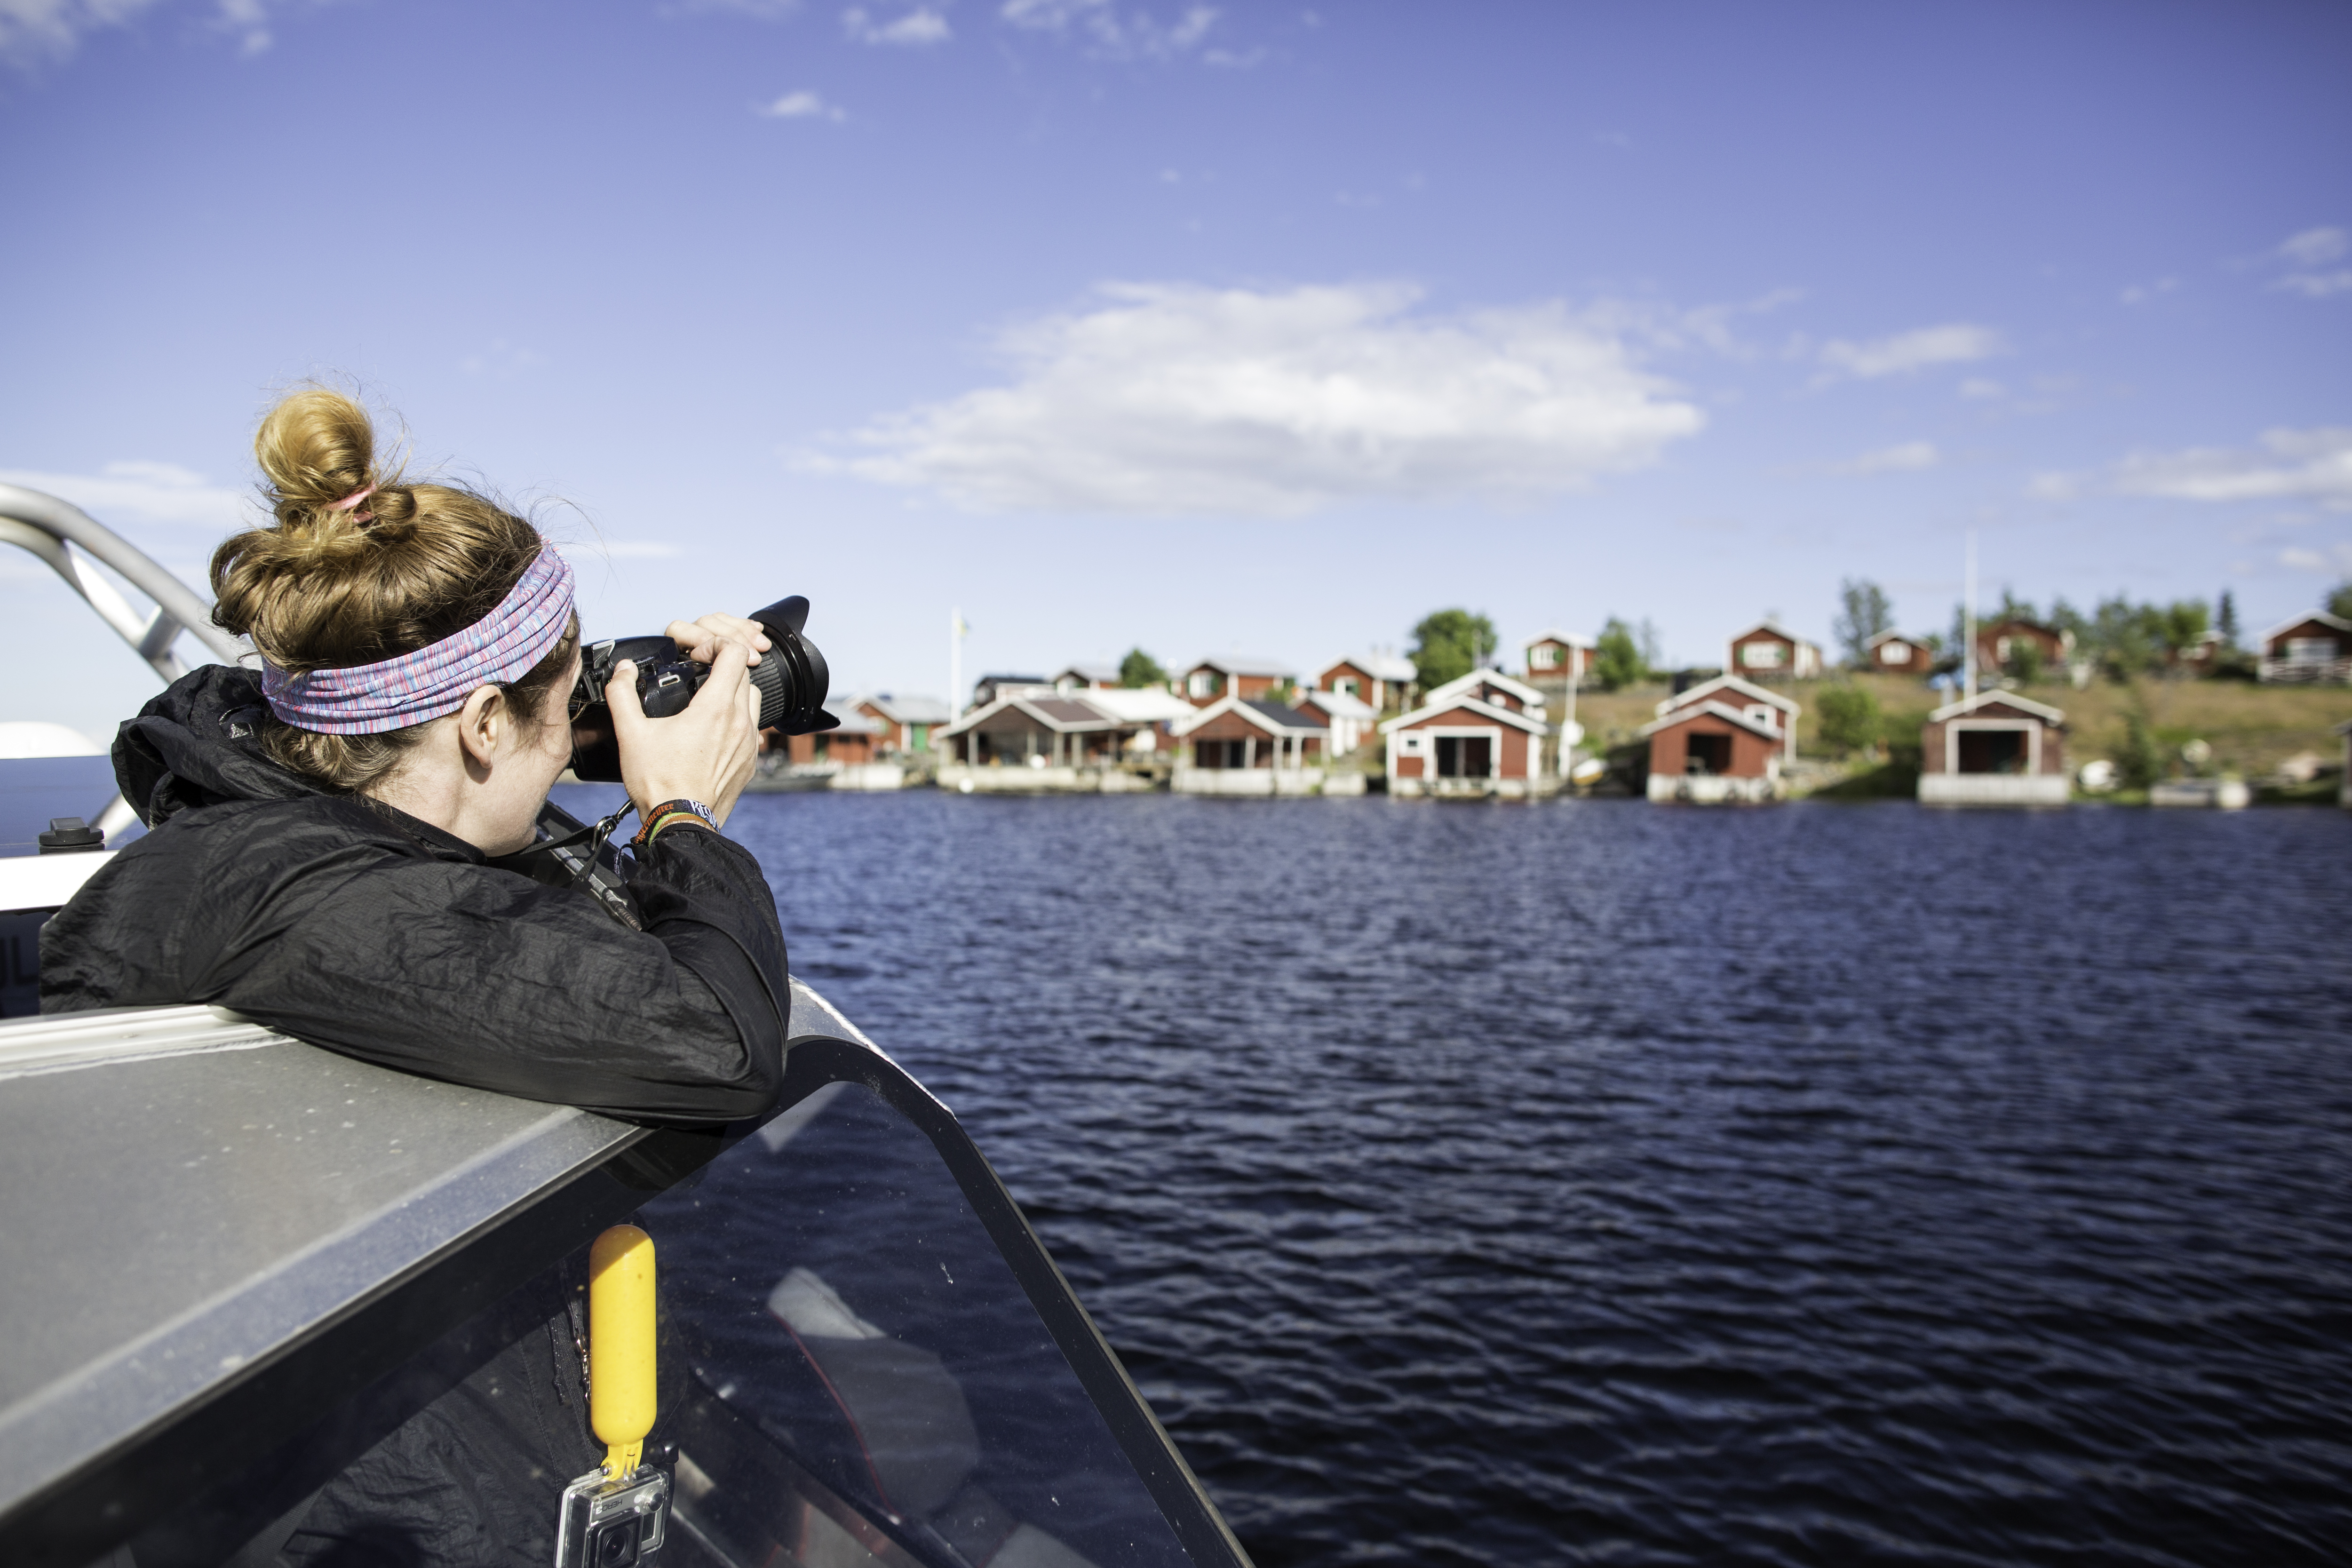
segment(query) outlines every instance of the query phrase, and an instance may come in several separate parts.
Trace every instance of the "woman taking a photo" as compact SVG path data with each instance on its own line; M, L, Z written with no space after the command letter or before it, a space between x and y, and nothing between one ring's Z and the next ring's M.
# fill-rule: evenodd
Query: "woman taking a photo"
M122 727L112 754L124 794L151 830L94 877L42 932L44 1012L161 1003L216 1003L320 1047L437 1079L645 1121L715 1122L762 1115L778 1095L789 1005L784 947L772 896L752 855L718 833L755 766L757 699L746 673L770 644L755 623L718 614L667 628L711 674L686 711L664 720L644 717L627 664L608 686L625 784L642 822L631 885L644 929L627 930L585 891L545 886L494 862L532 844L541 806L571 755L568 702L582 660L571 569L532 525L483 495L380 469L366 412L339 393L309 389L284 399L264 420L255 443L275 521L226 540L211 563L217 625L253 640L261 671L207 665L182 679Z

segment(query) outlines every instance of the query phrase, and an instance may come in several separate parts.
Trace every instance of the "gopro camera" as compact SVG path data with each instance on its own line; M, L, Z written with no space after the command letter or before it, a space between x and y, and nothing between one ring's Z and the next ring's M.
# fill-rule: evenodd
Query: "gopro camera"
M626 1478L609 1478L601 1468L572 1481L562 1494L557 1544L557 1568L631 1568L652 1562L665 1542L672 1484L667 1473L642 1465Z

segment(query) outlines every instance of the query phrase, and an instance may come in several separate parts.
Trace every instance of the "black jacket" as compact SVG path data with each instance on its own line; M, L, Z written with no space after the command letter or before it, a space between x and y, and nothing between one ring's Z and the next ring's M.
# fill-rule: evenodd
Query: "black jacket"
M784 945L772 895L751 853L716 834L688 828L665 833L638 861L631 881L646 930L626 930L584 891L551 888L492 865L470 844L379 803L328 793L271 761L255 738L262 700L256 675L211 665L184 677L121 727L112 755L124 795L152 829L98 872L41 932L41 990L44 1013L145 1004L215 1003L326 1049L425 1076L643 1121L720 1121L762 1115L778 1095L789 1006Z

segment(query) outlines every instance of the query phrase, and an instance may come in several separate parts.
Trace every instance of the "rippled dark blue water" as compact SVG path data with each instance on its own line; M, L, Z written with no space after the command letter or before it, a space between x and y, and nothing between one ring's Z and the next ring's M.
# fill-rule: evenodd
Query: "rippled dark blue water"
M2309 1563L2352 1558L2352 824L2338 812L1928 814L1906 805L1676 812L1628 802L1513 807L1147 798L1005 800L919 795L756 797L737 823L777 885L796 967L952 1104L995 1162L1259 1563Z

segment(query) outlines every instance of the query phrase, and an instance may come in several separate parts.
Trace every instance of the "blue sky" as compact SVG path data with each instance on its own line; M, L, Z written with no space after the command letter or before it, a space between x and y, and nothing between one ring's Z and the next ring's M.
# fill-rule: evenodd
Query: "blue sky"
M1454 603L1491 613L1507 638L1647 616L1675 660L1718 660L1724 637L1767 611L1826 641L1841 577L1885 583L1906 626L1942 628L1958 595L1965 531L1979 531L1985 595L2208 597L2228 587L2254 627L2310 605L2352 564L2352 11L2326 5L1135 5L1051 0L866 5L0 0L0 185L9 203L0 474L69 495L192 578L246 501L251 427L273 389L311 374L348 378L407 421L418 456L538 502L579 563L592 633L805 592L840 684L941 692L951 604L971 622L966 674L1113 657L1138 642L1171 663L1213 650L1276 654L1308 670ZM13 659L47 672L7 713L105 731L151 684L29 561L0 577Z

